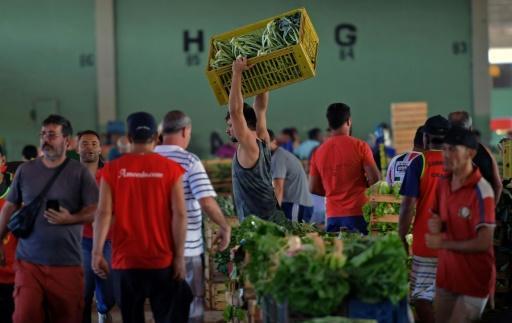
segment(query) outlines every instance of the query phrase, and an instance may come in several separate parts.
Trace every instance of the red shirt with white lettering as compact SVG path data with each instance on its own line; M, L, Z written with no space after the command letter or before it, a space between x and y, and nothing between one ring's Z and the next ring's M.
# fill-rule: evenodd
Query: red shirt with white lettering
M111 187L113 207L112 212L114 216L112 227L112 269L162 269L171 265L173 256L172 223L172 211L171 196L172 188L177 181L181 181L184 169L176 163L155 153L139 154L123 154L123 156L105 165L101 177Z
M375 164L371 150L367 143L347 135L334 135L317 148L311 159L310 166L310 176L319 176L325 191L326 201L326 209L327 217L336 217L362 215L362 207L367 201L365 191L368 186L364 168L365 165L370 166Z
M494 195L492 187L481 175L476 166L473 172L461 188L452 192L450 184L451 177L439 183L435 206L441 219L446 225L446 231L443 235L445 240L460 241L475 239L480 228L487 226L495 227L495 214ZM463 252L441 249L438 254L437 287L442 288L454 293L483 298L489 295L494 286L495 278L495 261L492 244L485 252Z

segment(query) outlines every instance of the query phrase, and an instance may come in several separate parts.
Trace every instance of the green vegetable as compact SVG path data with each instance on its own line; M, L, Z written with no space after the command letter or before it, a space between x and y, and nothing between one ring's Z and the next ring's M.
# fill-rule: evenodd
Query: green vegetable
M398 224L396 223L390 223L379 222L372 224L369 230L370 231L376 231L380 234L386 234L392 232L396 233L397 231L398 233Z
M272 279L278 264L278 255L280 250L286 246L285 229L275 224L258 218L254 216L250 216L242 222L240 228L241 232L240 237L240 244L245 252L249 254L249 262L242 267L244 274L254 286L257 293L261 295L267 294L270 287L269 283Z
M217 40L213 42L215 52L214 57L210 58L210 67L216 69L227 65L231 65L234 60L239 57L245 57L250 58L258 56L265 55L288 46L294 45L299 43L300 36L300 26L301 14L298 12L293 15L275 19L269 22L264 29L255 31L252 33L234 37L228 41L221 41ZM264 82L277 83L278 80L266 79L256 79L257 82ZM292 64L290 62L286 63L281 61L276 64L287 66ZM282 69L282 66L276 69Z
M373 323L377 322L375 320L355 319L354 319L343 317L327 316L329 317L317 318L303 322L306 323Z
M271 216L269 220L270 221L284 228L287 234L291 235L304 236L309 233L318 232L320 231L319 228L314 225L308 223L291 221L287 219L283 211L278 211Z
M242 321L244 320L246 316L246 312L244 309L231 305L227 305L227 306L223 312L223 316L224 320L228 322L236 319L237 320Z
M396 197L400 197L400 195L401 183L399 182L395 182L394 184L393 182L392 189L392 194L396 196Z
M375 184L378 188L378 194L389 194L391 193L391 189L389 185L386 181L380 181Z
M371 218L372 212L372 203L370 202L365 204L364 204L362 209L363 213L364 220L368 223L369 223Z
M231 179L231 164L229 163L217 163L212 165L208 165L205 167L209 177L211 181L223 181Z
M346 252L349 259L347 266L347 270L350 276L350 280L353 289L358 297L364 301L372 303L388 299L395 304L406 296L408 291L408 274L406 266L407 257L402 244L398 236L390 233L386 235L374 237L354 238L346 241Z
M279 266L272 281L269 292L274 298L280 302L286 301L291 312L311 316L328 315L339 309L344 298L349 293L349 285L347 279L347 275L343 270L345 258L336 256L331 254L319 255L313 250L305 250L293 256L283 255L280 260Z
M241 237L243 233L241 230L240 226L234 226L232 227L230 244L226 250L216 252L213 256L213 260L218 272L225 274L227 276L229 275L228 264L232 261L236 264L240 264L243 260L243 254L235 254L233 260L231 255L232 249L240 244Z
M231 196L225 196L219 195L215 198L222 212L225 216L231 217L235 217L236 215L235 213L233 200Z

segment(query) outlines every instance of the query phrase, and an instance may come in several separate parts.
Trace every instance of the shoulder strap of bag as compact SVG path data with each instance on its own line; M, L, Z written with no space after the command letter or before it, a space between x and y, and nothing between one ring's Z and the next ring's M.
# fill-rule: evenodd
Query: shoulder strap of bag
M37 198L41 198L44 197L51 187L55 181L68 162L70 158L66 158L64 162L61 164L53 175L52 177L47 183Z

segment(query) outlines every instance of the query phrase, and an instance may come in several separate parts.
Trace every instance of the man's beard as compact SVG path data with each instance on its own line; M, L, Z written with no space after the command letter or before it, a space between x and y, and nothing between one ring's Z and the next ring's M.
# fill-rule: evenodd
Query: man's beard
M66 150L64 146L60 147L54 147L49 144L45 143L41 147L45 157L50 160L56 160L60 158L65 154Z
M91 159L85 158L81 158L81 160L83 163L90 164L98 163L99 162L99 158Z
M99 159L99 155L95 154L88 153L84 153L80 155L80 160L84 163L98 163Z
M238 141L236 137L230 137L230 138L233 144L234 143L238 143Z

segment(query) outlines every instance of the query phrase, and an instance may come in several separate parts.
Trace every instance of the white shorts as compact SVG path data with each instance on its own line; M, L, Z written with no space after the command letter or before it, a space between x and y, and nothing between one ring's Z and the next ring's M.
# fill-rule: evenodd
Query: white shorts
M431 258L415 256L413 255L412 261L411 280L411 301L422 300L433 301L435 296L436 284L437 258Z
M484 310L488 300L488 297L480 298L461 294L457 294L437 287L435 302L434 306L435 310L436 320L438 322L446 322L450 321L463 322L471 322L479 320Z
M185 257L186 273L186 277L185 279L189 285L192 291L194 297L192 302L190 306L189 322L202 322L204 313L204 301L205 285L204 278L203 263L202 256L195 256L191 257Z

